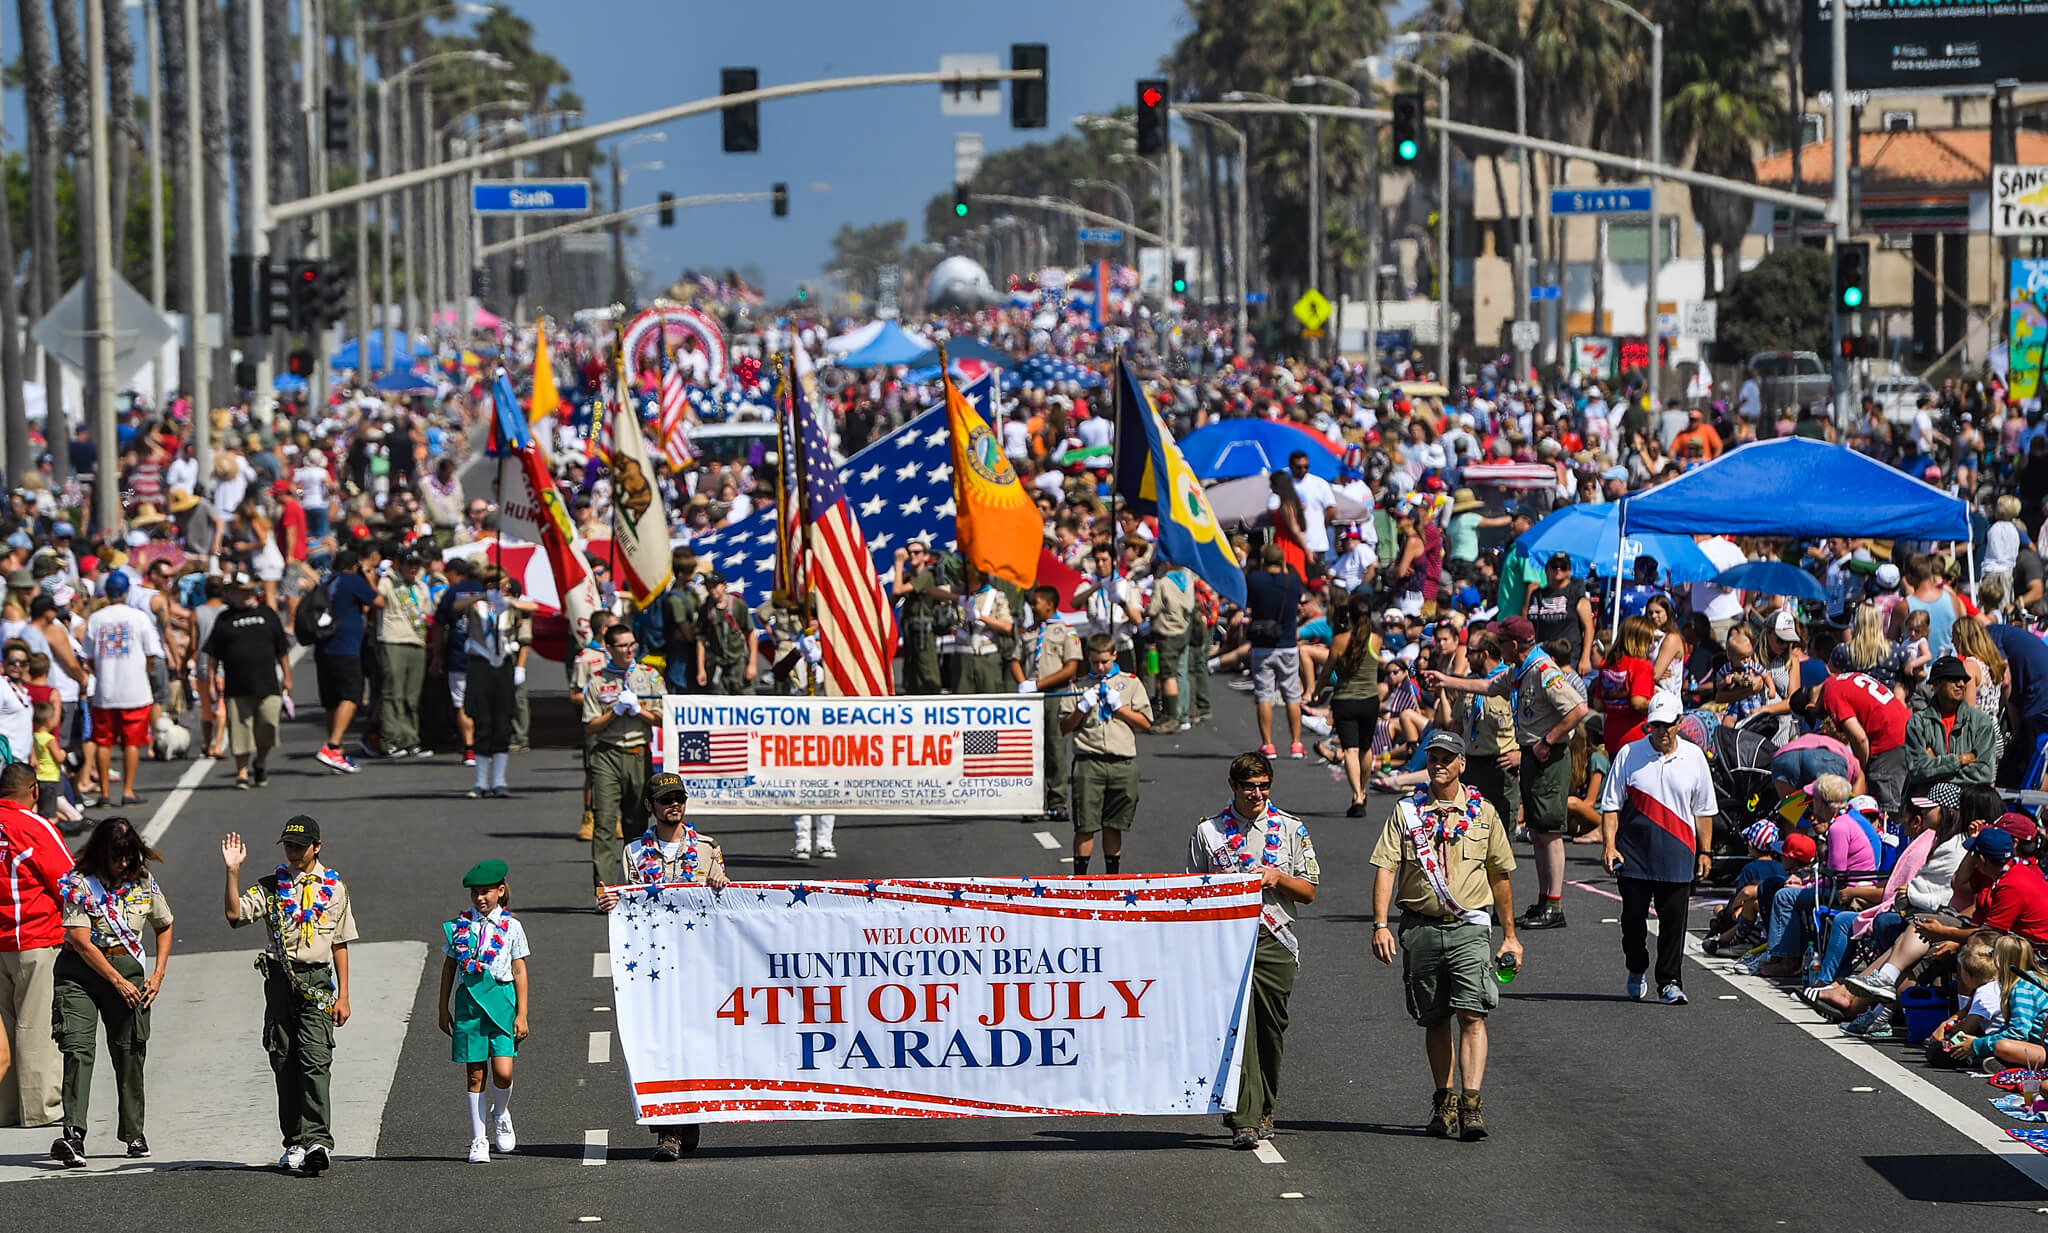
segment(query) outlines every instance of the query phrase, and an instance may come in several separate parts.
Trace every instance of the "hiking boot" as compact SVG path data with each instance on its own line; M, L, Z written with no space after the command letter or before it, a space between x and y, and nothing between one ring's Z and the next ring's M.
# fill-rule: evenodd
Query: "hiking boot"
M1538 930L1567 927L1567 922L1560 900L1543 899L1529 909L1518 921L1518 927L1522 929Z
M1484 1120L1481 1093L1474 1091L1464 1091L1459 1094L1456 1114L1460 1127L1460 1137L1465 1141L1477 1141L1487 1137L1488 1130Z
M1460 1132L1460 1113L1458 1096L1451 1088L1436 1089L1433 1101L1432 1114L1425 1128L1427 1134L1433 1137L1448 1138L1456 1137Z
M1262 1140L1269 1140L1273 1137L1274 1129L1274 1123L1271 1115L1267 1115L1261 1119L1258 1129L1258 1137Z
M1257 1130L1252 1127L1241 1127L1234 1130L1230 1145L1233 1150L1251 1150L1256 1148L1259 1138Z
M582 819L576 834L576 840L587 842L592 840L594 835L594 814L592 810L585 810L582 815Z

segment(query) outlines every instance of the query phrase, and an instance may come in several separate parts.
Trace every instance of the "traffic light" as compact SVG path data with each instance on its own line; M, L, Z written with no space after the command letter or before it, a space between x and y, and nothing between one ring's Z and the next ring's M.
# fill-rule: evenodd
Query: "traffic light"
M773 217L786 217L788 213L789 201L788 187L786 183L778 182L772 186Z
M799 285L796 292L796 300L800 303L807 302L809 294L807 286Z
M758 103L747 102L722 109L723 151L736 153L757 152L759 147ZM758 70L750 67L742 68L721 68L721 94L727 95L755 91L758 87Z
M301 378L310 378L313 374L315 363L313 352L309 349L302 348L293 351L288 355L286 367L289 374Z
M323 94L324 150L331 152L347 152L351 147L350 120L353 100L347 91L336 87L327 87Z
M1844 334L1840 341L1840 357L1849 360L1871 358L1877 354L1876 340L1868 336Z
M1835 245L1835 280L1836 312L1858 311L1866 306L1868 281L1870 246L1869 242L1846 242Z
M1172 261L1171 274L1171 289L1175 295L1184 295L1188 291L1187 264L1184 259L1176 259Z
M473 266L470 272L470 295L480 300L489 298L492 293L491 271L488 265Z
M260 303L260 267L255 257L248 254L232 254L231 259L230 290L230 330L233 337L249 337L259 332L256 322L262 315Z
M1167 96L1169 82L1165 79L1139 79L1136 84L1136 151L1141 156L1155 156L1164 152L1168 139L1168 119Z
M311 328L318 329L330 327L344 319L348 309L352 270L341 260L322 261L322 275L319 283L318 308Z
M971 196L966 184L956 182L954 188L954 204L953 211L957 219L965 219L971 214Z
M233 371L235 387L243 391L253 391L257 385L258 369L256 362L247 358L237 362Z
M1420 92L1402 92L1393 96L1392 103L1393 160L1398 165L1409 165L1417 162L1421 155L1424 124L1424 102Z
M515 260L510 266L508 278L509 292L514 298L524 296L527 289L527 268L523 261Z
M673 227L676 217L674 204L675 194L665 191L658 194L659 210L659 226L666 228Z
M299 260L290 263L285 328L295 332L319 329L318 317L322 307L323 276L322 263L317 261Z
M283 263L272 262L265 258L260 269L259 312L257 333L264 333L274 329L294 329L293 302L294 289L289 267Z
M1037 70L1041 75L1037 80L1014 80L1010 81L1011 99L1011 125L1017 129L1044 128L1047 124L1047 81L1044 75L1047 67L1048 47L1042 43L1013 44L1011 48L1011 69L1017 71Z

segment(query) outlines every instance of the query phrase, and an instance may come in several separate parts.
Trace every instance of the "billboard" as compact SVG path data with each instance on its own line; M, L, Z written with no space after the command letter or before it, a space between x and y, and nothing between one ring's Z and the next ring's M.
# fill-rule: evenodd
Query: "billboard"
M2036 51L2042 30L2040 6L2032 0L1844 0L1847 48L1847 87L1852 90L1902 90L1991 85L2003 79L2031 85L2048 79L2048 73ZM1827 88L1832 78L1831 0L1804 0L1802 67L1809 94Z
M2048 166L2002 165L1993 168L1991 199L1991 234L1995 236L2048 236Z
M2039 399L2044 346L2048 341L2048 259L2012 259L2009 276L2010 296L2007 376L2009 396L2015 400Z

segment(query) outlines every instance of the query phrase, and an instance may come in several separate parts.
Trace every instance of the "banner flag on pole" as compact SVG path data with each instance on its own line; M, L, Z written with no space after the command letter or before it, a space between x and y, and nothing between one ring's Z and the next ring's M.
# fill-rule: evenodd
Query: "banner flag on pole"
M828 692L850 696L888 696L894 693L890 668L896 652L897 631L890 602L880 583L868 547L822 431L799 387L791 390L806 537L801 568L807 590L814 595L823 673Z
M1157 515L1159 552L1163 560L1190 568L1222 596L1241 607L1247 602L1243 569L1215 517L1203 487L1179 451L1173 437L1121 354L1117 361L1116 395L1118 452L1115 491L1135 515Z
M532 377L532 396L527 418L529 423L535 423L561 407L562 403L552 370L552 359L543 323L536 321L536 346Z
M646 608L668 589L672 576L672 556L667 515L637 411L625 399L622 384L620 404L611 417L610 463L614 512L614 552L616 571L637 608Z
M961 556L989 575L1004 578L1023 588L1033 586L1045 532L1043 515L1026 491L986 420L955 386L942 357L941 365L947 409L955 493L957 537ZM990 416L999 414L997 401L991 395Z

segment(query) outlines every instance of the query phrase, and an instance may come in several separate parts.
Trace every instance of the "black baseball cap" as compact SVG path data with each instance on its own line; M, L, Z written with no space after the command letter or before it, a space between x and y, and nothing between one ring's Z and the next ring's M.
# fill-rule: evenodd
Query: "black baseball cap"
M305 814L299 814L287 820L279 839L278 843L300 846L308 846L321 842L321 826L317 819Z
M661 772L650 777L647 782L645 792L648 800L657 801L667 795L680 792L687 796L686 782L681 775L671 772Z

